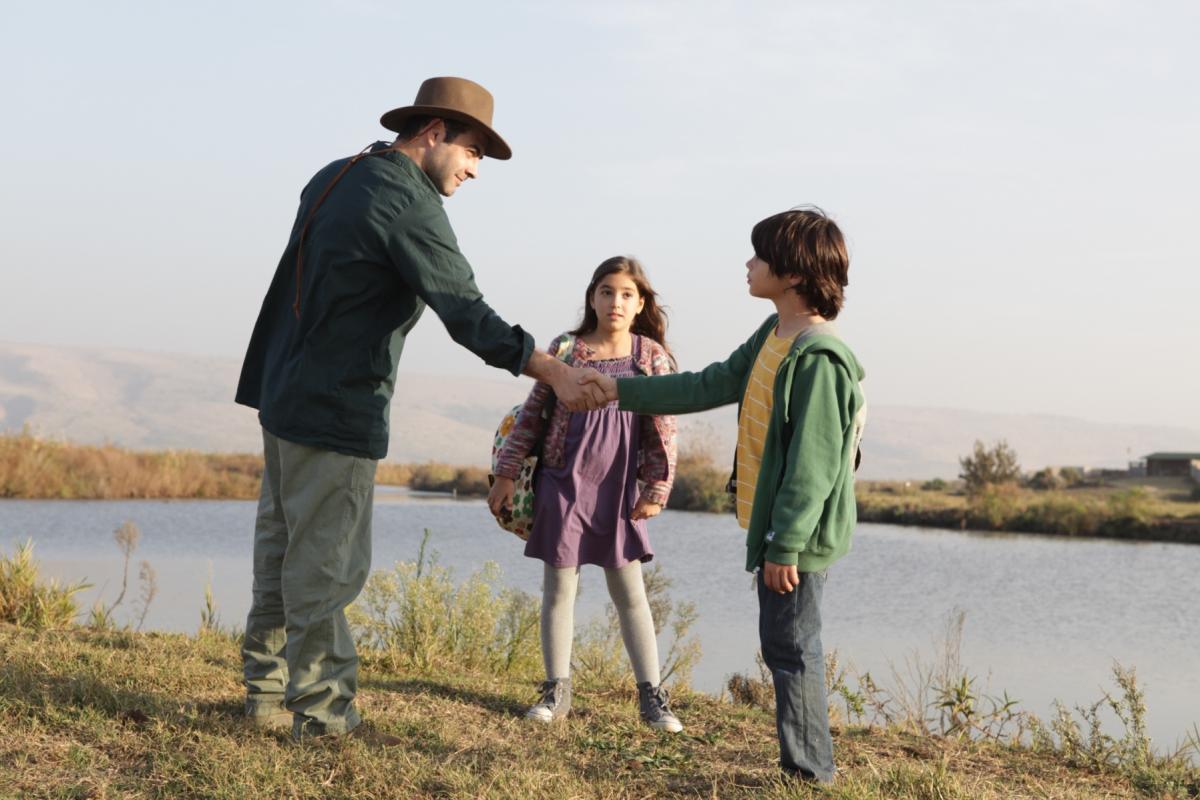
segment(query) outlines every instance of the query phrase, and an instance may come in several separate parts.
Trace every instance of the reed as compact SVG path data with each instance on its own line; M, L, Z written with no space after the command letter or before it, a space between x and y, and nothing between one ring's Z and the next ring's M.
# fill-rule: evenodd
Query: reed
M43 581L40 576L39 564L33 559L33 543L27 540L10 556L0 556L0 621L37 631L68 626L73 622L79 610L73 596L91 585L85 582L65 585L55 580Z
M262 456L243 454L211 454L188 451L132 451L109 445L99 446L81 445L36 437L27 431L0 436L0 498L53 499L254 498L258 496L262 470Z

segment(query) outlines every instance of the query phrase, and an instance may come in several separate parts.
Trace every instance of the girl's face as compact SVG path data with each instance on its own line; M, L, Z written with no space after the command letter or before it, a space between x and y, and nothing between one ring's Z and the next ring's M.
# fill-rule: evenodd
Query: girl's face
M622 273L614 273L606 276L598 283L592 294L589 304L596 314L598 331L605 334L624 332L629 330L637 314L641 312L645 302L635 282L628 276Z

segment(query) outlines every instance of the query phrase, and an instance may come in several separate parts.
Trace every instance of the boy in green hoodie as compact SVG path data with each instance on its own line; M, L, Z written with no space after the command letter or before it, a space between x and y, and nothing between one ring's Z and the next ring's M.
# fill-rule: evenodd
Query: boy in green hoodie
M653 414L684 414L738 402L737 460L730 486L736 488L738 522L747 532L746 569L757 573L761 651L774 679L781 768L789 775L816 782L830 782L835 774L825 691L820 606L827 568L848 551L856 519L853 475L866 408L860 386L864 371L831 324L843 305L843 289L848 283L848 256L841 230L818 208L800 208L776 214L756 224L750 235L755 255L746 263L749 294L772 302L777 310L727 359L696 372L615 380L596 374L584 379L597 384L624 410Z

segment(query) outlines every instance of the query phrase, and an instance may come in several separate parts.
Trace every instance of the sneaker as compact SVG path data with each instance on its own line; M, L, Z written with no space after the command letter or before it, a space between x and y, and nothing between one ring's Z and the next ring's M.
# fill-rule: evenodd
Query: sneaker
M669 696L667 690L659 686L654 686L648 682L637 683L639 699L640 713L641 719L653 728L674 733L682 732L682 724L669 708Z
M540 687L541 697L540 701L527 710L525 715L527 719L548 723L564 718L568 715L571 705L571 684L570 677L544 681Z

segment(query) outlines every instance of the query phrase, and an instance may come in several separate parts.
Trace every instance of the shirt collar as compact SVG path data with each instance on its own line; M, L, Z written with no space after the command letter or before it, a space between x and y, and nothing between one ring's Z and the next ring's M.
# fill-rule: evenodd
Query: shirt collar
M443 204L443 198L430 178L423 170L418 167L414 161L402 152L395 150L391 150L378 156L394 164L411 176L419 180L437 200L439 204ZM389 150L394 143L383 141L378 141L371 145L369 149L371 153L377 153L384 150Z

